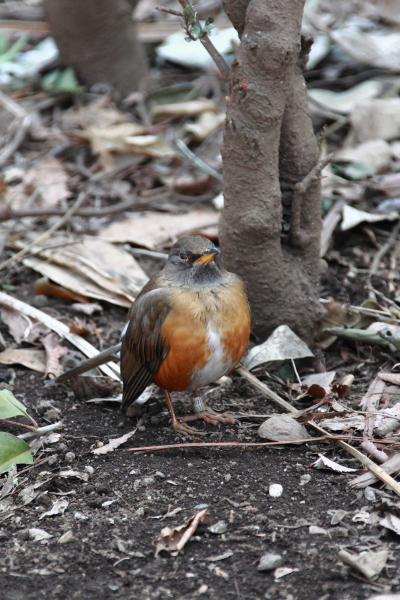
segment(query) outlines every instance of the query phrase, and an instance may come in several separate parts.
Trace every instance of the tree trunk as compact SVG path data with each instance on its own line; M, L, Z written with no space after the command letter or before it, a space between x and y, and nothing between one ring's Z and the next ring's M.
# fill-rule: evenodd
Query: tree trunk
M219 226L225 266L243 277L247 284L252 313L252 328L258 338L263 340L279 325L286 324L308 342L312 342L315 325L321 314L318 297L321 218L318 149L307 107L307 95L303 73L311 40L301 40L301 24L304 0L276 0L272 3L261 0L224 0L224 7L241 38L241 45L232 66L223 149L225 209ZM288 222L289 233L282 234L282 219Z
M46 16L63 62L74 69L81 82L90 87L98 83L104 83L113 87L123 96L140 89L143 80L148 74L146 59L137 37L135 25L132 20L132 5L136 5L137 0L72 0L45 0Z

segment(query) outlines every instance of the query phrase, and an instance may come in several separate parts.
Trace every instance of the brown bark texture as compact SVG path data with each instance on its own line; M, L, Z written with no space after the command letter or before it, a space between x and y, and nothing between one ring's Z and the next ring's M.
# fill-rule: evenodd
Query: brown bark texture
M123 97L142 88L144 79L148 74L146 58L137 37L135 25L132 20L132 4L136 5L137 1L127 0L60 0L45 0L45 11L47 20L63 61L67 65L73 68L81 82L89 87L99 83L106 84L116 89Z
M300 38L304 0L224 0L224 7L241 38L240 48L233 62L227 106L223 151L225 208L220 222L220 236L226 267L242 276L247 284L252 313L252 329L258 339L263 340L279 325L286 324L308 343L312 341L316 323L321 315L318 292L321 221L318 149L307 107L307 95L303 72L312 40ZM290 224L289 234L282 235L282 220Z

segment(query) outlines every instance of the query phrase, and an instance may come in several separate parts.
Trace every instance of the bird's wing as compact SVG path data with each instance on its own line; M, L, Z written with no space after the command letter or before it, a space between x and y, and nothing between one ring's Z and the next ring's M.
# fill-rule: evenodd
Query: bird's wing
M161 333L163 323L170 310L170 299L168 289L160 288L149 291L137 298L130 310L127 328L122 340L121 357L121 372L123 383L123 398L122 409L126 410L140 395L152 381L162 361L168 352L168 348L164 346Z

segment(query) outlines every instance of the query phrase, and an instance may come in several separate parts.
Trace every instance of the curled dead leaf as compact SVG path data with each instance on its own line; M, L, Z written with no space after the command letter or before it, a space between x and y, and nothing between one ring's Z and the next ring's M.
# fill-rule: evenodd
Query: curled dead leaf
M203 509L189 519L182 525L175 528L166 527L162 529L160 534L153 543L156 547L155 557L163 550L168 552L173 556L178 555L179 551L183 548L193 535L199 525L202 524L210 525L211 520L208 509Z

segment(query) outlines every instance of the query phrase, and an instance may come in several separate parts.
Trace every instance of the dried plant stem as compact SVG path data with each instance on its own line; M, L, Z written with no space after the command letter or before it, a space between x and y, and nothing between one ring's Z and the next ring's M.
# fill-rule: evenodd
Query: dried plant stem
M29 253L35 254L41 251L39 244L41 244L53 234L57 230L62 227L79 208L86 198L86 193L81 192L72 207L64 214L62 218L55 223L51 228L47 230L22 250L7 260L0 264L0 271L12 265L20 260Z
M283 399L266 385L241 365L240 365L235 369L240 375L248 381L255 387L262 392L269 398L284 408L289 412L298 412L293 406Z
M385 255L391 248L395 244L397 236L399 232L400 228L400 219L393 229L386 243L378 250L373 259L369 273L368 280L368 285L371 286L371 280L372 276L377 274L379 267L381 261ZM376 296L374 292L370 290L369 293L369 299L375 301L376 301Z

